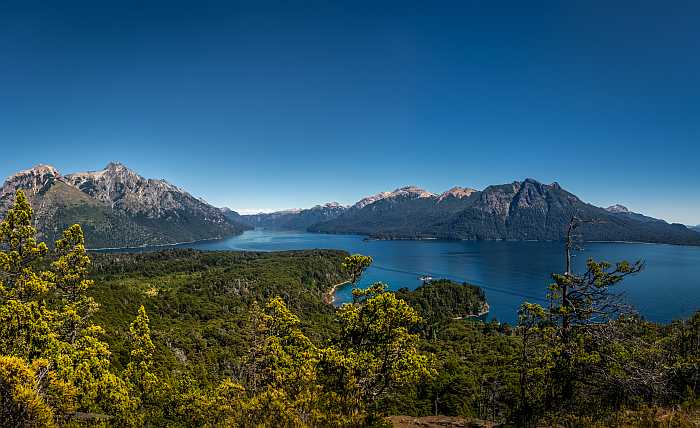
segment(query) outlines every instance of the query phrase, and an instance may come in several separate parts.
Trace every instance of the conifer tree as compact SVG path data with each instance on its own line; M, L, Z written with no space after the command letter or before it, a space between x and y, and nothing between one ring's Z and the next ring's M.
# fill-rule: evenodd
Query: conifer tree
M348 412L351 419L360 416L368 410L372 413L377 410L376 405L381 397L400 385L407 385L434 374L431 358L419 352L419 336L415 331L421 322L419 314L405 302L386 290L386 284L376 283L369 288L353 290L355 304L347 304L339 309L338 314L341 324L341 335L336 344L324 350L324 365L342 381L336 385L336 393L342 402L340 408Z
M8 371L0 376L0 382L8 382L11 373L21 373L22 385L28 377L33 377L35 398L49 407L56 420L70 420L78 416L88 420L114 420L125 426L133 422L133 403L124 382L114 374L108 345L102 339L104 332L101 327L90 324L88 318L97 307L86 293L92 282L86 278L90 261L85 252L83 234L80 226L74 225L64 232L62 239L56 242L56 259L50 265L50 270L42 270L47 264L48 246L36 240L36 230L32 224L33 211L24 193L17 191L14 203L0 225L0 356L19 358L27 369L22 369L16 360L3 360L15 371ZM28 394L25 387L4 389L17 396L4 395L2 399L16 402Z
M99 309L99 305L86 293L94 284L93 280L87 279L88 272L91 262L85 248L83 231L80 225L75 224L64 231L62 238L56 241L55 246L56 260L51 263L51 269L53 273L56 293L61 303L61 310L58 316L58 328L61 340L73 344L88 325L90 316Z
M150 333L149 318L143 305L141 305L136 317L130 326L130 334L131 344L130 361L126 368L126 376L136 390L138 395L141 399L142 405L151 397L158 380L157 376L152 372L153 368L153 355L155 351L155 347L151 339Z
M51 327L52 313L44 300L53 286L50 273L36 269L37 263L42 261L48 252L47 245L36 241L36 230L32 224L33 211L23 192L18 190L15 196L15 201L0 224L0 354L11 355L27 359L44 356L55 340L55 335Z
M354 288L366 269L371 265L373 261L371 257L359 254L355 254L345 258L345 259L341 266L342 270L350 276L350 282Z
M46 402L40 390L38 390L37 375L36 371L20 358L7 356L0 356L0 425L10 427L54 427L54 412Z

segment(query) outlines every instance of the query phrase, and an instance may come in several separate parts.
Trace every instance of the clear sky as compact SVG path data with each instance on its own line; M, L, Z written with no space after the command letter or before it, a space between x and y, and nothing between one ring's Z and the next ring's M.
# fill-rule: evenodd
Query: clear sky
M455 185L478 187L532 177L544 182L556 181L585 200L603 206L619 202L636 211L686 224L700 224L700 1L588 1L516 2L486 1L351 1L217 2L93 1L37 2L28 0L0 2L0 175L5 176L38 163L50 163L65 173L103 167L109 160L119 160L147 177L163 178L215 204L241 210L304 207L333 200L348 204L366 195L412 183L438 193Z

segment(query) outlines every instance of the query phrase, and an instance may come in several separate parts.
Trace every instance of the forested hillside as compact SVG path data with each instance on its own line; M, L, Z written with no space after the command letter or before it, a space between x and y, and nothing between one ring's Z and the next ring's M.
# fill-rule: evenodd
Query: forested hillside
M383 426L388 415L450 415L476 426L697 426L700 420L696 398L700 376L700 315L667 325L650 324L628 309L615 287L628 276L643 274L643 263L589 261L585 271L553 274L552 284L541 291L549 299L548 305L523 304L516 326L471 318L485 308L484 294L478 287L441 280L431 281L412 291L389 292L381 282L362 290L354 286L372 261L369 257L324 250L273 253L173 251L133 254L86 253L82 229L75 224L52 247L36 241L31 208L21 191L0 228L0 420L3 426ZM324 303L324 294L336 284L350 281L354 301L338 308Z
M589 221L582 229L588 241L624 241L700 245L700 233L679 224L670 224L664 221L629 212L613 212L587 203L561 187L558 183L544 184L532 179L510 183L490 186L481 191L470 189L454 189L441 195L436 195L414 187L408 187L366 198L336 217L310 226L308 230L316 232L362 234L381 239L428 238L471 240L540 240L555 241L564 239L568 222L575 216Z
M224 252L204 253L192 250L172 250L161 252L126 254L92 254L95 286L90 293L104 308L95 315L95 320L106 327L108 339L119 364L124 366L129 360L129 324L135 310L143 303L151 320L152 336L157 347L158 365L173 370L187 370L206 382L233 375L235 366L248 349L246 325L253 302L264 303L280 295L293 313L303 314L302 328L314 339L322 340L337 332L333 307L322 303L323 293L346 278L339 268L346 254L339 251L321 250L277 253L254 253Z
M50 244L61 237L62 231L74 224L79 224L86 233L87 248L128 247L169 244L207 239L221 238L242 233L250 227L226 216L222 211L163 180L147 179L121 164L110 162L103 170L63 175L51 166L41 165L19 172L8 178L0 188L0 216L4 215L12 204L17 190L22 190L34 209L35 225L41 238Z

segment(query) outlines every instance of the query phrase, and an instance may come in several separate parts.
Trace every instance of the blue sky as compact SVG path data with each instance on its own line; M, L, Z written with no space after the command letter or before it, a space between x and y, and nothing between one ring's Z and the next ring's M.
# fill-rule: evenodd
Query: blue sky
M51 5L12 1L0 4L0 173L3 177L38 163L51 163L63 172L102 168L110 160L121 161L146 176L164 178L213 203L243 210L304 207L332 200L349 204L368 194L414 183L437 193L455 185L479 187L532 177L544 182L557 181L583 199L602 206L620 202L634 210L678 222L700 224L700 2L621 2L601 1L533 2L359 2L130 2L55 2Z

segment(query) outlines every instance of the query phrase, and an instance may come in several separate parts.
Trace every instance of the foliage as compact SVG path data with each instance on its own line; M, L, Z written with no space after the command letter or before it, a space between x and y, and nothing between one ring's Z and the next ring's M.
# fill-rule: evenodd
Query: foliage
M54 415L52 409L47 404L41 393L37 388L37 371L20 358L8 356L0 356L0 420L4 426L43 427L49 427L54 426Z
M466 416L525 426L538 424L572 426L697 425L700 370L700 314L666 325L651 324L630 311L614 287L627 276L640 272L643 264L588 262L585 272L556 274L548 291L550 305L523 304L517 327L472 317L487 308L482 289L445 280L431 281L415 290L392 293L381 283L353 291L353 302L336 308L323 302L329 288L349 277L355 285L372 260L364 256L326 250L267 253L204 252L177 250L149 253L86 253L81 227L70 226L50 249L36 239L31 207L20 191L0 230L0 418L15 426L354 426L381 425L388 414Z
M405 288L399 289L396 293L397 298L402 299L421 313L423 320L423 328L427 337L434 338L444 324L451 319L470 318L478 318L488 311L485 295L481 288L465 283L460 284L444 279L429 281L412 291Z
M358 254L355 254L350 256L346 257L341 266L344 272L346 272L350 277L350 281L354 287L355 286L363 273L372 263L372 259L371 257Z
M2 281L0 307L0 354L9 368L0 380L6 384L3 400L8 404L2 411L13 417L21 417L27 411L38 412L36 417L46 418L51 413L56 420L73 419L77 414L102 416L103 412L111 412L111 417L123 424L129 424L132 404L125 384L112 370L108 345L101 338L103 329L89 323L88 318L97 307L85 293L93 283L86 278L89 259L85 253L83 234L80 226L76 225L65 231L62 239L56 242L53 262L47 261L48 249L44 243L38 243L32 221L33 211L22 192L17 191L15 202L0 226L0 277ZM27 386L30 382L34 384L31 398ZM48 410L41 406L51 406Z
M420 315L404 301L399 299L392 292L386 292L386 286L378 282L368 288L352 290L355 303L342 306L337 313L342 326L340 336L333 345L323 351L322 362L325 379L338 379L331 392L338 400L337 405L348 423L358 423L358 417L368 409L371 414L379 411L379 400L401 386L413 384L434 374L431 357L419 351L419 336L412 332L421 322Z

